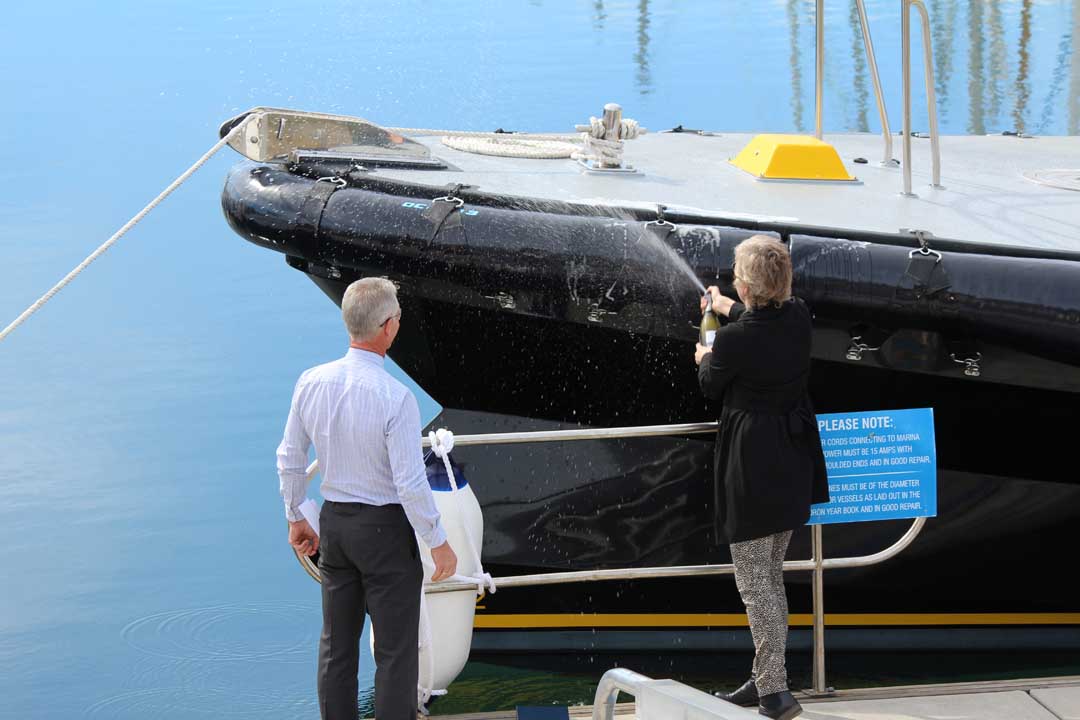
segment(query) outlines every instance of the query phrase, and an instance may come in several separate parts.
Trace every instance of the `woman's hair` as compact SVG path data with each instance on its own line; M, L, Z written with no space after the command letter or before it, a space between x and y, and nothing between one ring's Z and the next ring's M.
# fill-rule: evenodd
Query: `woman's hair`
M369 277L355 281L348 286L343 296L341 305L344 322L351 338L357 341L366 341L375 336L387 319L396 314L400 309L397 298L395 285L385 278Z
M783 302L791 298L792 270L790 254L786 246L778 240L764 235L754 235L741 242L735 249L735 278L742 282L744 298L751 309Z

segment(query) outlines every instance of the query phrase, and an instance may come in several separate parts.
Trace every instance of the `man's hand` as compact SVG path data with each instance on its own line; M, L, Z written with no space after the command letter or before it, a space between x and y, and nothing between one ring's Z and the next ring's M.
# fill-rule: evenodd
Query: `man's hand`
M695 360L695 364L700 365L705 356L711 352L711 348L708 347L699 343L696 345Z
M432 582L438 582L447 578L455 574L457 570L457 557L450 545L449 542L445 542L441 545L431 549L431 553L435 568L432 578Z
M299 553L306 556L312 556L317 552L319 544L319 540L318 536L307 521L303 519L296 522L289 522L289 531L288 536L289 544Z
M713 312L728 318L731 309L736 301L723 295L717 286L711 286L707 288L707 294L712 300ZM706 306L706 298L703 296L700 303L700 308L703 313Z

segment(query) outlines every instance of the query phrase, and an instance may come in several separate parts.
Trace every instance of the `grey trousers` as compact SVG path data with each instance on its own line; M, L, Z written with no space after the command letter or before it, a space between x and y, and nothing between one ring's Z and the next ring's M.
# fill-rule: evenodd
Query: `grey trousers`
M786 642L788 631L788 608L783 576L783 562L793 531L787 531L744 542L732 543L730 549L734 565L736 584L746 609L755 649L752 672L759 695L774 694L788 689L785 661Z
M418 631L422 569L414 533L400 505L373 506L356 503L337 503L326 501L320 513L320 550L319 567L322 578L323 625L318 658L318 693L322 720L358 720L359 643L367 610L374 629L375 689L375 715L378 720L416 720L418 671Z

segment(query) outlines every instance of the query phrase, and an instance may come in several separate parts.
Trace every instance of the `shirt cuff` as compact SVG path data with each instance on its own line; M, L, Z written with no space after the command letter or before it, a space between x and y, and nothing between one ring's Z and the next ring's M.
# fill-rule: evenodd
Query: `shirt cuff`
M296 507L292 507L287 504L285 506L285 513L286 517L289 522L298 522L305 519L298 506Z
M447 536L445 531L440 523L433 529L426 541L428 544L430 550L440 546L447 541Z

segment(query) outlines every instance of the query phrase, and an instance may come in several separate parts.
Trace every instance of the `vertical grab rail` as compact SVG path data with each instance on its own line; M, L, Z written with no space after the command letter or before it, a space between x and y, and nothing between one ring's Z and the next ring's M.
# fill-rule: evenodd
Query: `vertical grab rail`
M899 162L893 158L893 142L877 63L864 0L856 0L863 42L874 88L876 102L881 123L884 149L881 165L885 167L895 167ZM823 132L823 87L824 65L824 0L817 0L815 14L816 35L815 54L815 136L821 140ZM925 43L927 53L929 53L928 19L924 24L926 38ZM932 112L931 127L936 129L936 112ZM920 0L912 0L919 3L921 11L926 14L925 8L921 6ZM936 139L936 130L931 131Z
M894 167L899 163L892 157L892 143L891 132L882 90L877 63L866 12L864 0L855 0L859 16L864 46L874 88L876 100L880 118L884 143L884 152L881 165L887 167Z
M823 535L822 526L819 524L812 527L812 557L814 564L812 584L813 610L813 662L812 666L813 680L813 692L817 695L825 695L831 691L826 687L825 672L824 621L823 575L824 564L823 543L822 539Z
M924 73L929 121L932 156L932 187L940 188L940 153L931 42L928 12L922 0L901 0L902 10L903 142L903 195L913 197L911 175L911 100L910 77L910 12L912 5L920 11L923 32Z

